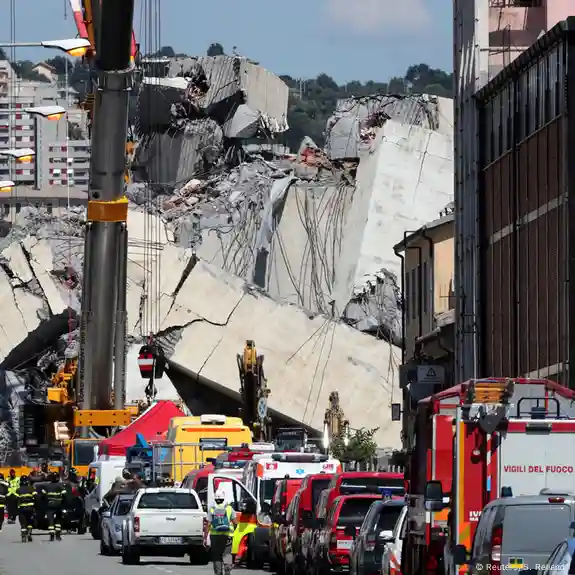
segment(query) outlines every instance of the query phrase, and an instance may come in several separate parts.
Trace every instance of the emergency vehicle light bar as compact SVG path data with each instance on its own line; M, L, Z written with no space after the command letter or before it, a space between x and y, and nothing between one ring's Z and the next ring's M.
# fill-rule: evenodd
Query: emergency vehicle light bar
M328 456L321 454L310 454L293 452L291 453L272 453L272 461L287 462L324 462L328 460Z
M462 405L480 404L507 404L513 394L514 386L512 379L505 382L499 382L480 380L476 380L470 382L462 395L461 402Z
M211 424L218 425L226 425L226 416L217 414L205 414L200 416L200 424L205 425Z

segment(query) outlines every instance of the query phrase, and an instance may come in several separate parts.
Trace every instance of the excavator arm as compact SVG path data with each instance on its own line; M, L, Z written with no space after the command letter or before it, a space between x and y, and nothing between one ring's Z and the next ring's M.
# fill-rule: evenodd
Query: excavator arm
M258 355L254 340L247 340L243 353L237 355L237 359L240 381L240 392L242 400L242 417L244 424L250 427L256 440L264 441L268 440L270 425L270 419L267 413L267 399L270 392L263 370L264 356Z

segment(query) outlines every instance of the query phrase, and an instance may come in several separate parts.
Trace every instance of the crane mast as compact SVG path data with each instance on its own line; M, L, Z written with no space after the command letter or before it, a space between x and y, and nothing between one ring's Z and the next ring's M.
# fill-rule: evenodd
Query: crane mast
M97 90L95 97L89 196L85 237L80 360L77 396L80 410L106 410L111 408L112 379L114 382L114 407L119 410L124 406L125 384L126 278L128 239L127 223L128 201L124 193L124 177L128 120L129 95L133 84L132 35L134 0L102 0L99 13L96 52Z

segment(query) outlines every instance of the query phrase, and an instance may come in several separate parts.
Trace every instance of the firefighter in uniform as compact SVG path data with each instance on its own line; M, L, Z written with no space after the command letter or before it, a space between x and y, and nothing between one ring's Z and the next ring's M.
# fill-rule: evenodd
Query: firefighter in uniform
M66 488L59 480L59 475L55 473L50 473L50 483L41 489L46 501L47 514L49 527L50 540L61 540L62 522L62 514L66 492Z
M17 492L20 485L20 478L16 477L16 473L14 469L10 469L9 474L8 482L9 488L7 497L8 519L8 523L11 524L15 523L18 512L18 503Z
M2 529L4 521L4 515L7 497L9 489L9 483L5 480L4 475L0 472L0 530Z
M32 541L32 531L37 491L30 485L29 478L24 474L20 479L20 484L16 492L16 494L18 505L18 515L21 528L21 534L22 542Z

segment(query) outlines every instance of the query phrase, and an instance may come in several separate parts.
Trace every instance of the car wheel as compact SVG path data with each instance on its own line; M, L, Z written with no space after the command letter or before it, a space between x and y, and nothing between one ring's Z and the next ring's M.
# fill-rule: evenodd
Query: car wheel
M100 540L100 554L104 556L108 556L110 554L109 547L105 544L103 536Z
M93 539L97 540L100 539L101 535L100 530L100 521L98 516L96 513L92 513L91 517L90 518L90 532L93 538Z
M122 563L128 565L138 565L140 562L140 555L137 550L131 547L123 546L122 549Z
M190 564L198 566L204 566L209 564L209 554L207 550L204 546L193 547L190 551L189 556Z

